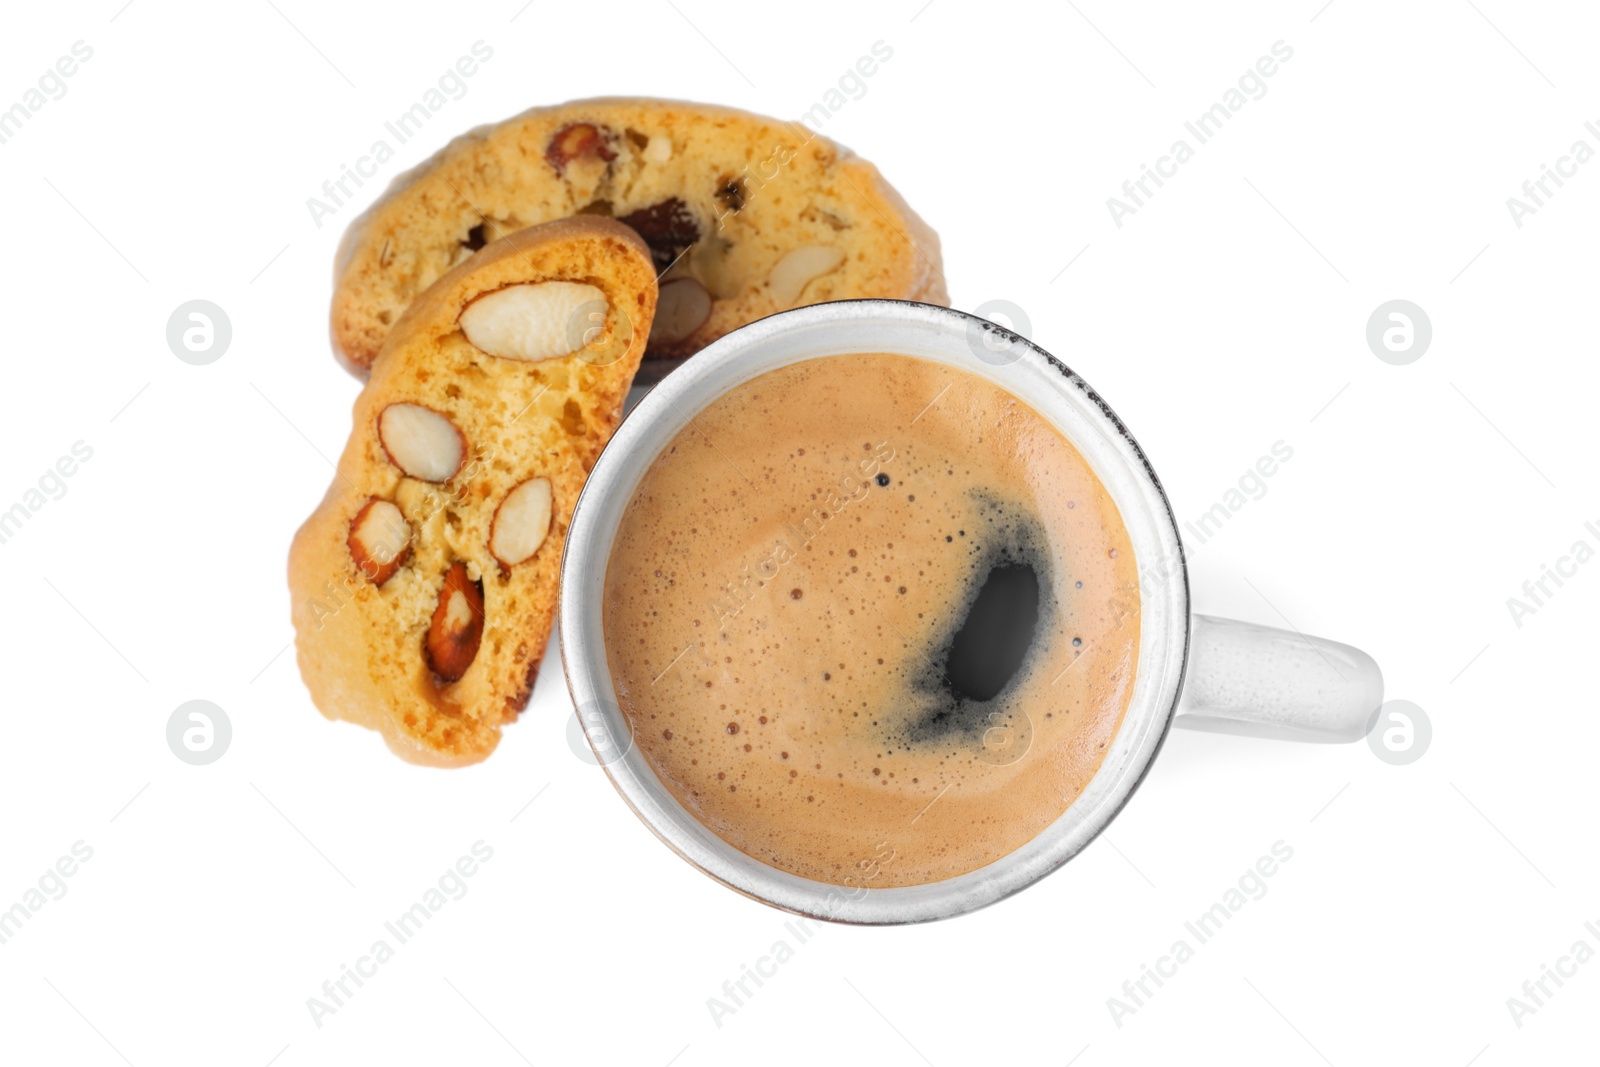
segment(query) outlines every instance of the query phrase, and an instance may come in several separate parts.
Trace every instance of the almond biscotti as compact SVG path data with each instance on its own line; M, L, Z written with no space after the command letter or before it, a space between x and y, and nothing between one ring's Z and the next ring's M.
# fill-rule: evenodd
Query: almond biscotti
M457 138L428 162L402 176L346 233L338 258L330 324L335 350L354 372L366 373L392 326L418 292L491 240L528 225L580 214L615 217L637 231L649 245L660 277L660 300L647 357L684 357L743 324L796 305L875 296L948 304L937 237L869 163L805 127L720 107L647 99L593 99L537 109Z
M379 729L394 752L413 762L452 766L484 759L527 700L553 623L564 534L587 473L619 421L625 396L640 363L658 295L650 250L632 230L612 220L582 216L509 233L485 246L434 281L395 322L354 409L354 428L326 497L294 538L289 569L299 664L314 701L325 715Z

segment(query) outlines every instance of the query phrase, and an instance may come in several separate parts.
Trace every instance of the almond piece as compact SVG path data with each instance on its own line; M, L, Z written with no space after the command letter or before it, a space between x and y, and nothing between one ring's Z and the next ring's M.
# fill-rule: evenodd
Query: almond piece
M399 507L392 502L372 497L358 512L352 521L347 539L347 546L358 569L376 586L381 586L395 574L410 556L412 532Z
M693 278L682 277L668 281L660 285L656 314L651 326L650 339L651 343L672 344L687 338L707 320L712 307L712 298L702 284Z
M532 557L544 543L551 525L553 494L549 479L540 477L525 480L510 491L496 510L492 525L489 546L493 555L504 567L509 568Z
M673 145L670 138L662 134L651 135L645 147L641 153L642 158L649 163L659 164L668 162L672 158L673 150Z
M616 159L616 152L611 143L612 131L591 123L569 123L556 131L547 144L545 157L558 174L564 172L569 164L576 160L590 160L608 163Z
M453 563L446 574L425 640L428 663L433 672L446 682L454 682L462 677L475 659L484 630L484 603L481 583L470 579L465 564L459 561Z
M466 441L458 428L444 415L430 408L414 403L401 402L388 405L378 417L380 442L390 461L407 475L427 482L443 483L455 475L462 465L466 452Z
M838 268L846 258L843 250L833 246L808 245L794 249L785 255L772 269L769 276L769 288L780 306L794 305L809 282Z
M536 361L567 356L583 347L603 329L609 305L603 292L593 285L564 281L512 285L476 298L463 311L458 322L469 343L491 356L526 361Z

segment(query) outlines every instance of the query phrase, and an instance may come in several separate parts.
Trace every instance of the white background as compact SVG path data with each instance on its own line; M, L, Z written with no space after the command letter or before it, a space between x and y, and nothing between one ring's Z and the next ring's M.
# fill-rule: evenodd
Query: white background
M9 106L79 39L94 55L0 152L9 357L0 510L17 502L80 439L94 456L4 545L7 739L0 756L0 909L12 905L80 839L94 855L0 952L0 1060L86 1064L570 1063L1054 1063L1491 1064L1592 1061L1600 962L1588 963L1518 1028L1505 1002L1600 922L1600 866L1594 855L1596 708L1592 685L1600 563L1588 563L1518 628L1505 602L1600 522L1594 459L1597 160L1517 228L1505 202L1600 119L1595 13L1581 5L1349 0L1188 5L894 3L429 4L102 2L14 7L0 41L0 106ZM402 765L372 733L321 719L296 676L284 568L289 537L326 489L358 386L330 359L325 324L334 244L376 184L318 229L305 203L481 39L495 54L382 174L383 183L464 128L567 97L636 93L704 100L797 118L880 39L894 55L825 130L874 161L940 234L956 306L1006 299L1027 310L1033 337L1091 380L1135 431L1185 520L1199 517L1280 439L1294 457L1191 561L1196 608L1346 640L1377 656L1391 696L1417 702L1433 721L1433 746L1411 766L1387 766L1363 744L1317 747L1177 731L1110 834L1046 882L984 912L918 929L823 928L720 1028L706 1002L783 937L785 916L711 883L658 843L564 739L571 712L553 649L528 711L487 764L450 774ZM495 850L469 888L318 1028L307 1002L480 839ZM1105 203L1281 39L1295 52L1255 99L1119 229ZM1280 839L1294 858L1137 1013L1114 1022L1106 1004ZM1393 297L1417 301L1433 320L1433 346L1409 367L1380 363L1363 339L1368 314ZM224 707L235 735L220 763L191 768L166 748L167 717L195 697ZM187 366L165 344L168 314L195 297L225 308L235 337L216 364Z

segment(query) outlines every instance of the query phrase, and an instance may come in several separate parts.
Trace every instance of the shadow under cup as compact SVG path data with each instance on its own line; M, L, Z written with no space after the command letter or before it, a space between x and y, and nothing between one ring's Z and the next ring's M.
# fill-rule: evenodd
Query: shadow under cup
M1176 709L1188 647L1189 611L1187 581L1177 528L1166 497L1136 442L1089 385L1042 349L994 324L953 309L904 301L864 300L818 304L781 313L728 334L696 355L648 394L626 419L592 471L577 505L563 557L559 621L563 667L585 734L621 796L658 837L702 871L741 893L788 911L847 924L894 924L936 920L976 910L1030 885L1071 859L1099 833L1133 793L1161 744ZM1120 511L1139 571L1141 612L1137 673L1121 726L1089 784L1067 810L1035 838L993 863L956 877L921 885L875 889L811 880L770 866L727 843L697 820L660 782L639 748L625 742L631 729L618 705L606 653L603 619L606 568L624 512L651 464L699 411L733 388L759 375L806 360L854 353L895 353L951 366L995 384L1029 405L1079 450Z

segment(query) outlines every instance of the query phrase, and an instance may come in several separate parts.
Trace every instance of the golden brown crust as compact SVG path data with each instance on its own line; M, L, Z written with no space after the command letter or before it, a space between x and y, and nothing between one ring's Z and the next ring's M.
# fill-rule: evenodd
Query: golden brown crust
M649 249L626 227L606 219L574 218L520 231L492 243L430 285L396 322L354 407L354 429L327 495L293 540L289 571L300 668L316 705L329 718L350 720L381 731L392 749L411 762L456 766L485 758L526 701L553 622L564 535L585 476L620 420L623 401L639 364L657 296ZM457 324L463 309L477 297L509 286L556 280L593 285L607 300L603 332L577 353L534 363L491 356L470 343ZM377 418L390 403L418 404L445 415L468 443L468 458L454 477L437 486L406 475L392 463L377 436ZM448 683L429 667L426 636L440 614L447 574L458 561L482 588L482 643L458 680ZM510 490L534 476L552 483L550 532L533 556L507 569L490 552L489 536L496 509ZM372 498L396 503L409 527L409 553L381 586L374 585L350 554L350 523Z
M383 197L349 226L337 258L330 322L334 351L353 373L365 374L395 320L417 294L467 254L475 241L533 224L586 212L633 218L651 240L659 269L674 261L664 281L692 276L714 296L710 317L685 337L651 342L649 357L686 356L737 327L787 307L838 299L881 297L948 303L937 237L871 164L800 124L783 122L728 108L672 101L607 97L533 109L506 121L461 135L420 166L398 177ZM814 245L844 249L846 261L790 298L769 283L772 269L788 250ZM602 132L590 156L567 160L551 143L585 143L569 130L587 123ZM682 210L652 211L673 200L681 202ZM681 229L691 226L698 237L686 245Z

